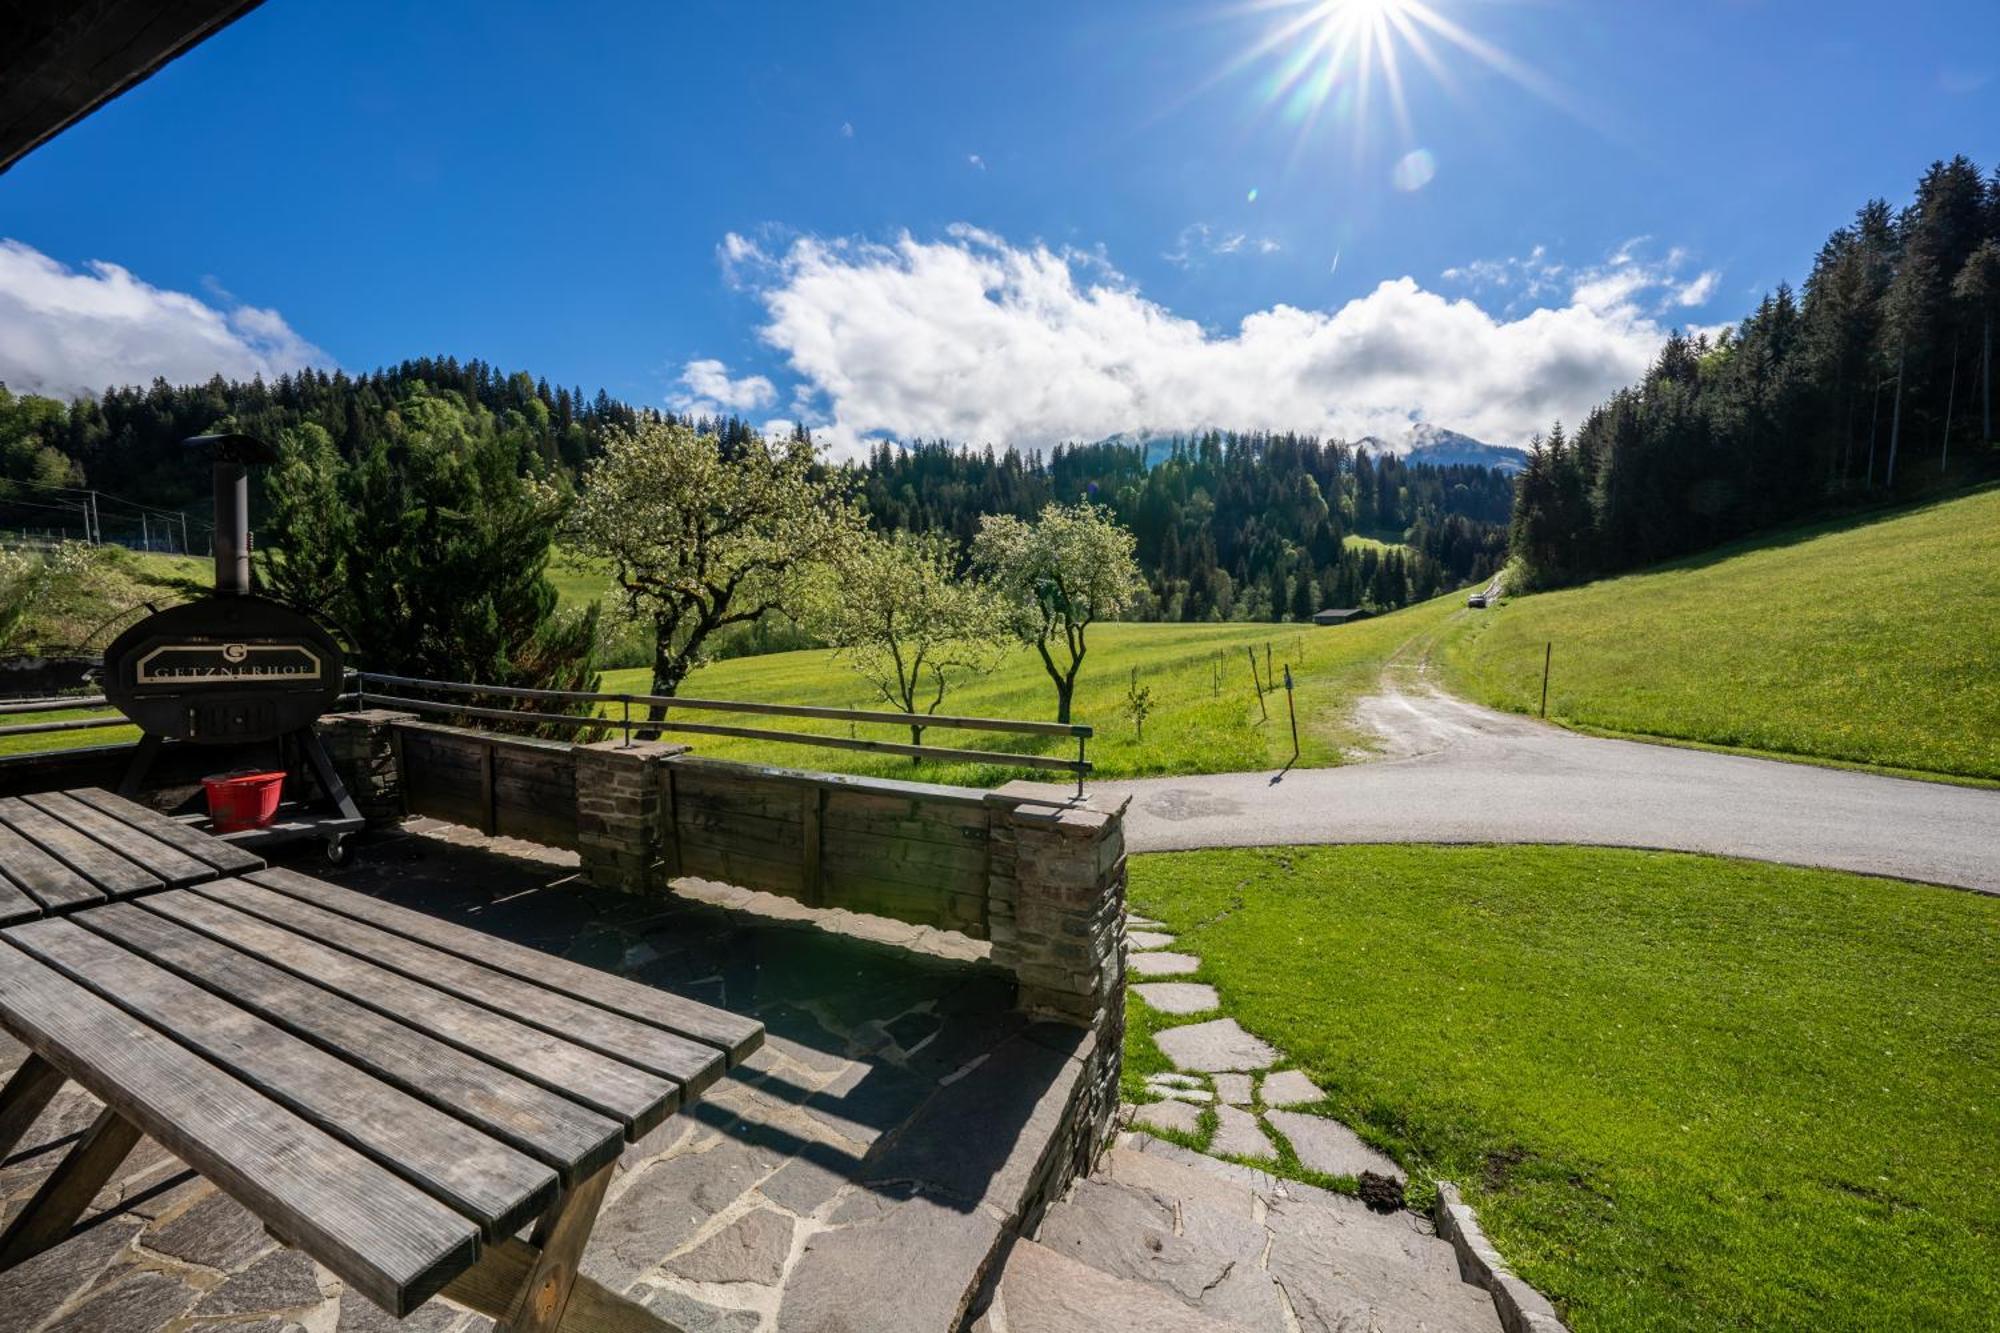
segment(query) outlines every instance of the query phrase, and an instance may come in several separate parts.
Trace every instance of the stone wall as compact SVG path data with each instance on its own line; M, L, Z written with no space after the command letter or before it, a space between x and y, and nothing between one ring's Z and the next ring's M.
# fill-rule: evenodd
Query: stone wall
M688 747L656 741L605 741L570 747L575 762L576 845L584 878L599 886L637 894L664 891L672 876L671 867L663 862L662 800L665 786L661 765Z
M1121 805L1110 809L1074 804L1055 806L1033 802L1034 787L1013 783L990 794L992 854L989 876L994 962L1015 974L1020 1008L1086 1028L1091 1039L1079 1052L1083 1070L1045 1177L1037 1182L1027 1213L1030 1225L1047 1203L1061 1196L1076 1175L1087 1174L1111 1135L1118 1103L1124 1020L1126 860Z
M374 826L393 824L407 813L394 724L417 720L414 714L378 709L368 709L322 716L314 725L360 813Z

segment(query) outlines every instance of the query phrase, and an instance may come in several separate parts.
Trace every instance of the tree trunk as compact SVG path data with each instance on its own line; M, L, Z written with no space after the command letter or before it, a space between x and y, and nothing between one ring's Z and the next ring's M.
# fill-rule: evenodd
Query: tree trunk
M1982 422L1982 443L1991 444L1994 440L1992 417L1992 320L1989 314L1983 322L1982 337L1982 391L1983 399Z
M1058 706L1056 719L1058 723L1067 724L1071 722L1071 716L1074 682L1073 678L1058 678L1056 682L1058 697Z
M1944 423L1940 468L1941 474L1945 473L1948 469L1950 433L1954 411L1959 338L1955 333L1949 382L1947 405Z
M650 693L657 696L672 696L687 674L691 651L675 655L671 647L672 626L656 624L656 639ZM667 709L663 704L648 705L647 720L658 723L667 717ZM647 727L633 732L636 739L651 741L659 739L661 732L658 727Z
M1885 487L1893 489L1900 434L1900 414L1906 357L1906 353L1899 351L1899 357L1894 402L1892 410L1892 426L1885 472Z
M924 725L913 722L910 726L911 745L923 745ZM913 765L921 764L921 756L910 756Z
M1877 437L1879 432L1879 401L1880 381L1878 380L1871 398L1871 425L1866 461L1866 468L1864 480L1864 489L1872 489Z

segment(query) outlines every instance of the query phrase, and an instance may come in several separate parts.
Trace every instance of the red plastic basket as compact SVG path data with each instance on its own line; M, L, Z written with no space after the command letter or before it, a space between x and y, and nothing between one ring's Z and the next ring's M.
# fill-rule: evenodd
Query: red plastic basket
M284 772L245 770L202 778L214 831L221 833L266 827L274 820L280 803Z

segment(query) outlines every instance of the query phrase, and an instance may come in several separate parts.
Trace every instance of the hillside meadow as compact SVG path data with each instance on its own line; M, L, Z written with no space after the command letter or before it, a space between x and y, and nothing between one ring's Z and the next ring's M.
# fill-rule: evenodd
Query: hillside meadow
M1531 713L1539 707L1544 647L1553 644L1548 716L1566 725L1794 757L1988 781L2000 780L2000 487L1878 517L1796 529L1638 573L1570 589L1510 599L1493 611L1464 616L1440 637L1434 656L1449 689L1492 706Z
M1093 627L1073 711L1076 720L1096 729L1088 751L1099 778L1282 768L1293 752L1282 679L1287 663L1294 674L1302 766L1340 764L1362 740L1348 719L1354 701L1373 687L1386 661L1412 639L1430 635L1464 600L1458 593L1388 615L1332 629L1292 624L1105 624ZM879 710L872 688L832 650L806 650L718 661L693 674L679 692L690 697ZM684 737L702 755L760 763L990 786L1023 774L1003 766L928 762L808 746L695 735ZM992 673L966 681L947 696L942 712L1030 720L1053 720L1056 695L1039 657L1028 647L1012 649ZM1061 740L934 729L924 739L935 745L1073 756L1073 747ZM850 735L848 724L734 716L704 711L685 720ZM1133 670L1153 696L1141 738L1126 709ZM605 672L604 691L644 693L650 680L646 669ZM1267 648L1279 687L1260 706L1251 667L1264 680ZM907 743L905 727L865 726L851 734Z

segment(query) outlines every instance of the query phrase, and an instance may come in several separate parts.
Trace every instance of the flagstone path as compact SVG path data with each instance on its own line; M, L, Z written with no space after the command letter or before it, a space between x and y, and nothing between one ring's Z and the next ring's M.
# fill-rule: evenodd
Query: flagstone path
M1196 1020L1156 1030L1153 1040L1174 1067L1146 1078L1150 1102L1124 1110L1133 1126L1011 1252L972 1333L1069 1333L1118 1328L1190 1333L1563 1333L1554 1309L1496 1262L1467 1210L1446 1188L1449 1229L1475 1237L1470 1247L1440 1236L1430 1220L1399 1206L1405 1175L1397 1164L1323 1110L1327 1095L1276 1048L1218 1013L1221 996L1206 982L1151 981L1131 987L1140 1002L1167 1016ZM1191 974L1201 966L1157 920L1128 916L1129 969L1140 978ZM1273 1175L1283 1143L1311 1171L1355 1180L1370 1203Z

